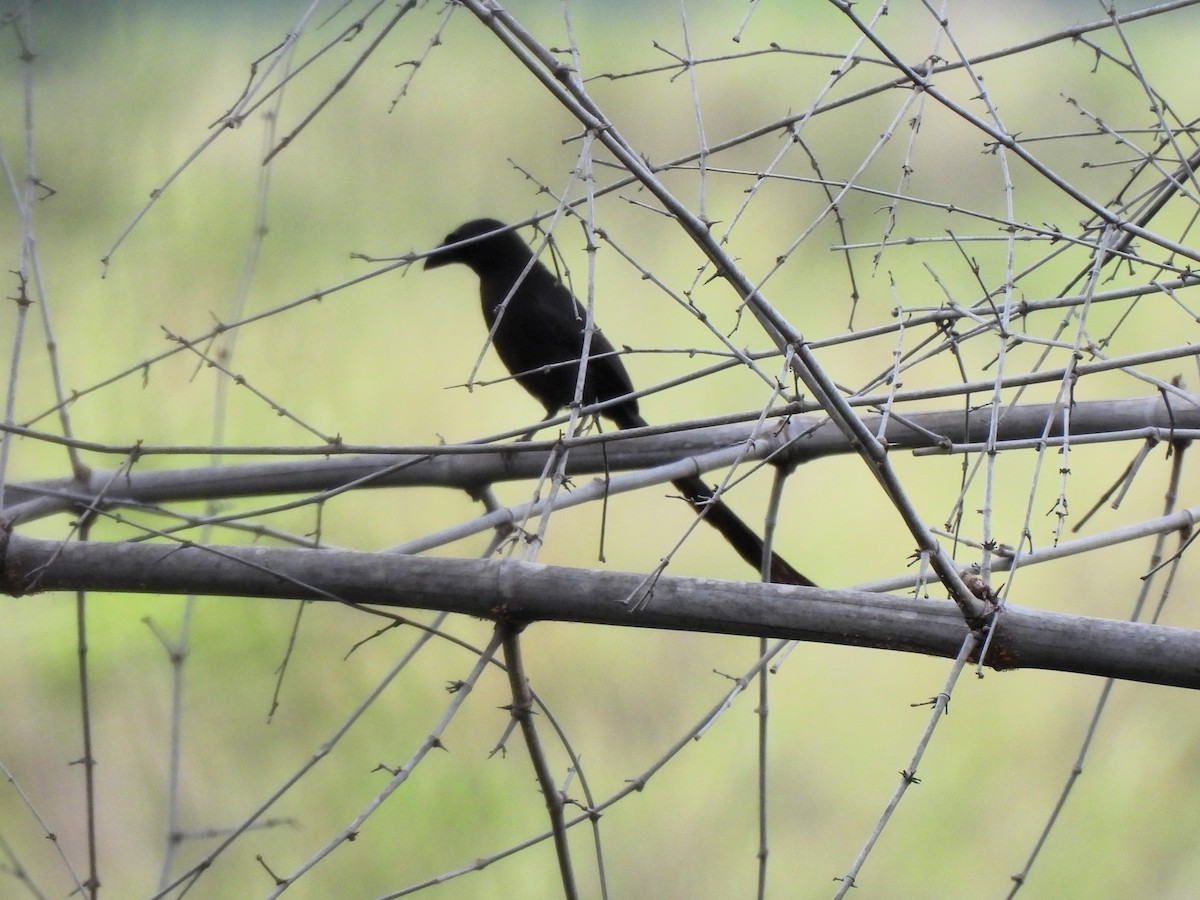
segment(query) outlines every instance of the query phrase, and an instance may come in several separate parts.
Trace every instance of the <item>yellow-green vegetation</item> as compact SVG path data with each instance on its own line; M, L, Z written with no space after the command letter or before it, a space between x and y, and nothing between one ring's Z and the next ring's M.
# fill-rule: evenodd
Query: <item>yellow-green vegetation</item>
M401 268L344 288L392 257L433 247L458 222L486 214L513 221L552 209L579 164L581 129L466 10L458 9L393 110L444 9L421 4L265 170L268 103L214 140L101 263L143 204L205 140L300 14L295 6L108 3L70 13L33 5L32 65L22 67L12 26L0 32L0 150L17 180L25 169L22 78L31 79L37 253L65 391L89 392L68 407L74 436L119 447L210 445L221 374L189 349L140 370L138 364L224 323L323 294L195 349L233 352L226 366L290 415L227 380L224 445L319 446L318 434L357 444L408 446L467 441L535 422L542 410L511 382L462 388L505 375L485 345L473 275ZM386 622L332 604L93 594L86 600L103 897L153 896L164 850L172 728L181 740L179 827L195 836L179 848L170 878L195 862L322 748L410 647L418 631L402 627L356 647ZM856 897L1004 897L1068 775L1101 684L1080 676L1024 672L963 680L914 787L861 877ZM833 646L799 646L771 679L770 897L827 897L858 851L908 763L948 661ZM1190 696L1160 688L1119 685L1080 787L1022 897L1191 897L1195 891L1196 730ZM546 829L546 813L518 734L489 759L508 722L509 687L498 669L487 674L436 748L366 826L287 893L299 898L373 898L488 856ZM523 636L531 683L570 737L598 801L624 788L704 715L758 656L754 640L553 624L531 626ZM755 686L651 782L600 818L610 897L753 897L757 845ZM48 897L74 888L57 850L87 872L74 596L0 597L0 762L58 839L52 846L11 782L0 788L0 837ZM435 638L334 748L204 875L189 898L267 896L271 875L291 873L356 817L430 732L475 656ZM905 573L913 542L857 457L817 461L790 480L777 540L790 559L823 584L844 586ZM643 387L701 368L722 344L603 241L594 271L596 316ZM687 292L737 348L770 346L690 241L633 185L599 198L596 222L680 298ZM1103 113L1140 124L1146 103L1111 66L1089 75L1093 56L1066 43L985 70L1015 133L1090 129L1059 93L1097 104L1119 85L1123 99ZM828 247L881 238L888 197L858 193L840 203L848 234L827 217L762 290L812 341L843 335L852 313L845 258ZM982 139L930 104L910 157L907 112L865 183L894 192L906 159L915 166L909 194L1003 216L1003 183ZM473 516L478 508L459 491L360 491L254 522L351 549L384 549ZM837 60L778 52L695 69L709 146L807 108ZM857 254L857 329L889 323L896 304L926 307L979 292L959 247L941 244ZM587 85L634 147L656 163L693 153L700 140L688 74L678 69ZM595 4L567 6L587 77L665 66L684 48L677 7ZM689 3L688 35L699 58L779 45L848 49L855 33L830 4L766 4L738 44L729 39L746 10ZM828 203L806 154L795 149L732 230L726 249L759 280ZM1144 544L1028 578L1016 602L1074 613L1127 617L1148 552ZM690 510L661 487L615 497L607 504L603 566L649 572L691 523ZM905 95L896 89L817 119L803 136L831 183L850 178ZM760 408L771 390L741 368L646 398L642 410L655 423ZM788 140L782 129L708 160L703 200L715 234L724 234L753 184ZM562 896L552 848L549 842L427 893L452 898ZM14 422L59 433L39 306L29 310L17 374ZM374 16L365 32L302 72L287 89L273 133L277 142L324 98L380 27ZM555 514L541 563L599 566L602 512L594 505ZM925 518L940 525L961 489L961 459L896 459ZM979 53L1062 25L973 3L960 35ZM1018 541L1032 478L1033 455L1004 456L994 525L1001 541ZM891 366L896 335L823 351L836 380L854 387ZM671 573L735 579L750 577L719 539L699 528L672 563ZM1088 508L1135 451L1130 444L1072 456L1075 508ZM901 205L895 235L1002 234L1001 229L930 207ZM1077 223L1074 206L1015 165L1023 221ZM1111 141L1048 146L1045 157L1107 201L1104 172L1077 172L1078 160L1122 157ZM62 449L20 438L12 446L8 480L66 476ZM579 222L566 220L554 234L578 295L586 297L589 265ZM570 47L559 4L513 9L548 46ZM1168 339L1148 316L1123 330L1123 352L1195 339L1182 326ZM571 835L583 896L598 896L591 835L580 825ZM10 193L0 223L5 271L21 266L21 226ZM1034 497L1038 547L1050 542L1058 478L1046 477ZM1053 297L1081 256L1023 280L1017 294ZM757 523L771 479L761 471L731 497ZM1153 393L1117 374L1088 381L1088 399ZM179 721L166 650L189 625ZM1153 82L1182 101L1178 54L1155 53ZM911 388L957 380L958 363L947 356L911 373ZM239 296L266 176L266 232L244 296ZM701 180L693 162L664 180L698 211ZM1165 466L1126 505L1148 518L1161 503ZM350 23L341 16L306 35L293 67ZM878 63L860 62L839 97L891 77ZM1005 280L1001 250L974 247L988 286ZM480 648L491 636L486 622L453 620L445 628ZM994 342L962 350L970 379L985 378ZM205 466L209 456L146 455L137 468ZM540 715L554 773L563 780L569 762ZM0 318L0 347L11 348L18 314L11 303ZM473 557L487 545L479 536L433 552ZM65 515L28 528L32 535L67 537ZM963 101L978 91L960 74L939 82ZM529 500L529 483L497 485L504 503ZM132 526L101 521L93 538L127 539ZM929 31L903 40L915 61L929 53ZM122 455L86 452L85 464L115 470ZM23 895L1 858L0 896ZM151 511L123 512L142 527L171 522ZM978 491L966 501L967 533L977 534ZM254 535L218 529L207 540L242 544ZM619 178L597 151L596 187ZM1014 365L1022 371L1038 350L1021 347ZM1178 360L1152 370L1167 379L1182 367Z

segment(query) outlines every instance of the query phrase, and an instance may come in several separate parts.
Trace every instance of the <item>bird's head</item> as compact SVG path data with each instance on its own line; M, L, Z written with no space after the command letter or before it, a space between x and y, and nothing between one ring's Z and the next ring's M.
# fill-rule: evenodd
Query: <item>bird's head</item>
M527 260L531 253L524 241L501 221L487 218L470 221L461 225L445 237L441 245L425 259L424 269L432 269L455 263L465 264L479 274Z

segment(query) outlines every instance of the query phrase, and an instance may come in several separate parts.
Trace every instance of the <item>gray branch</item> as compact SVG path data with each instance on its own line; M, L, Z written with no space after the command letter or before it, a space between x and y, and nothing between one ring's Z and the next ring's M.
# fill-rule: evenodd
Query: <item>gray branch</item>
M538 478L557 442L532 442L501 445L449 445L388 454L354 454L154 471L136 469L115 479L111 471L96 469L75 477L8 485L0 514L9 525L88 505L100 496L106 504L137 503L143 504L337 492L351 489L434 485L473 491L496 482ZM791 467L851 450L844 434L825 417L801 415L767 423L757 434L750 425L718 425L668 432L668 425L650 432L605 434L568 440L567 475L641 471L694 458L702 472L726 465L749 444L743 458ZM1070 408L1070 439L1077 443L1094 436L1099 439L1183 439L1195 437L1200 425L1200 408L1172 394L1135 400L1081 402ZM890 414L882 433L890 448L947 453L987 438L989 408ZM1032 404L1006 410L999 423L998 442L1039 442L1045 434L1051 443L1062 438L1062 413L1050 404ZM870 431L879 434L883 417L874 413L861 418ZM665 483L675 476L666 471L651 483Z
M441 610L521 624L543 620L729 634L832 643L955 658L968 631L958 608L950 602L840 590L575 569L503 560L452 559L350 551L131 543L62 543L9 534L0 549L0 589L12 596L54 590L79 590L311 599L405 609ZM1192 688L1200 687L1200 631L1045 612L1009 605L997 619L986 665L996 669L1046 669Z

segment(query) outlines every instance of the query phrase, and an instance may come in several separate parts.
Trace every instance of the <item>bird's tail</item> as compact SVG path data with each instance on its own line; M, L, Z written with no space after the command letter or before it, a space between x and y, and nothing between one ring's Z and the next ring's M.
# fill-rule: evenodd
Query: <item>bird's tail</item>
M761 571L765 542L721 499L715 497L712 489L697 475L672 481L673 485L704 520L718 531L735 550L741 558L757 571ZM769 580L774 583L816 586L814 582L795 569L779 554L771 552L768 572ZM611 412L611 417L620 429L642 427L648 424L635 409L616 407Z
M742 521L722 499L714 497L713 491L698 475L672 481L673 485L703 519L717 530L736 551L742 559L757 570L761 570L765 542L746 523ZM779 554L771 552L768 574L770 582L776 583L815 586L815 583L794 568Z

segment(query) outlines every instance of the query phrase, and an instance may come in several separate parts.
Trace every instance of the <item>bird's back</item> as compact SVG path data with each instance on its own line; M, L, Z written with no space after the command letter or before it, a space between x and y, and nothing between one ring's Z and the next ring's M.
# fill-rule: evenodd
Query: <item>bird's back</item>
M493 338L497 354L519 383L540 402L549 415L566 406L574 399L578 375L578 363L582 356L586 324L586 312L566 287L541 262L535 262L514 292L513 288L527 262L527 258L518 265L481 279L481 297L485 319L490 329L500 314L500 321ZM612 345L598 329L592 332L583 403L590 404L632 393L632 382ZM632 400L617 407L622 418L637 416L637 402ZM500 307L511 292L512 296L501 313Z

